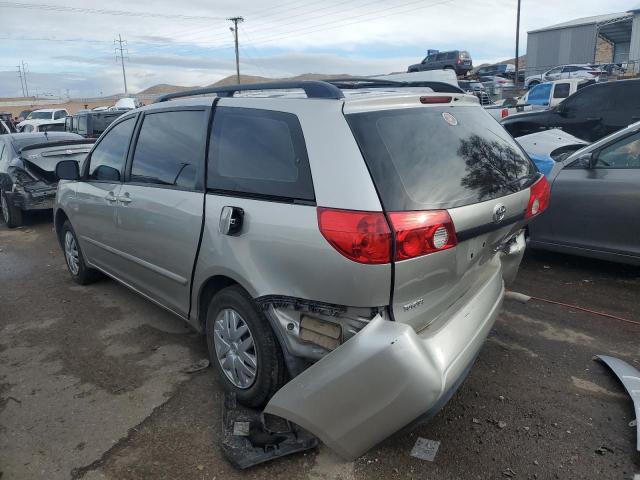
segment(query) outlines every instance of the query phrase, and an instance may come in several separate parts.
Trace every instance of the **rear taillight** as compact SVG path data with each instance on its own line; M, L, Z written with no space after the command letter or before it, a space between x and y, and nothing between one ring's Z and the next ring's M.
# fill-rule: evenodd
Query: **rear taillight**
M604 72L598 71L591 71L587 72L594 76L599 76Z
M342 255L358 263L373 264L381 264L413 258L454 247L457 243L456 231L447 210L395 212L388 213L391 228L382 212L370 212L332 209L318 207L318 220L320 231L327 241ZM392 232L395 238L395 256L392 250Z
M543 176L530 187L530 196L526 212L525 213L525 218L529 218L539 214L546 210L549 204L550 198L550 188L545 176Z
M369 264L382 264L391 262L392 241L391 232L383 212L371 212L340 210L324 208L318 208L318 222L321 233L330 244L340 253L355 262Z
M454 247L457 243L456 235L452 220L446 210L435 210L431 211L421 211L393 212L389 213L389 218L395 234L395 260L403 260L421 256L438 251L444 250Z
M501 111L501 118L506 118L509 114L509 110L507 108L503 108Z

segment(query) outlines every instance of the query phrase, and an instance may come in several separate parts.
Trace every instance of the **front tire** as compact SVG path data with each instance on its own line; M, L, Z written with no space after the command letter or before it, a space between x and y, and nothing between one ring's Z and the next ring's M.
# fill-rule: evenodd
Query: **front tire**
M21 209L15 206L11 200L7 196L3 189L0 193L0 202L2 210L2 216L4 221L8 228L15 228L21 226L23 223L23 213Z
M286 371L282 352L268 321L258 309L249 295L240 286L232 286L222 290L211 299L206 318L206 338L211 362L216 370L225 390L235 393L237 400L245 406L256 408L264 406L273 395L284 385L286 378Z
M80 285L86 285L94 282L99 279L101 275L98 271L87 266L86 264L75 233L68 219L63 225L61 232L61 242L68 270L73 280Z

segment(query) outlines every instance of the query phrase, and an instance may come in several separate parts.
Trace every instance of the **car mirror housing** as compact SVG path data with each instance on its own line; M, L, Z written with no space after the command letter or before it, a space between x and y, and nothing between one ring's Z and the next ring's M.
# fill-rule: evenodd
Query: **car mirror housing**
M65 160L58 163L55 170L56 176L59 180L79 180L80 176L79 171L79 166L77 161L73 160Z
M589 169L594 168L596 159L594 155L590 152L581 155L577 158L574 164L576 166Z

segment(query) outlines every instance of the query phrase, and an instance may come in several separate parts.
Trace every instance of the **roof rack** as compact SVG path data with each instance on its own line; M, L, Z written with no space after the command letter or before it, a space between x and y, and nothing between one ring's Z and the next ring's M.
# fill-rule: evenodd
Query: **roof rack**
M449 83L436 81L401 81L363 77L347 77L345 78L328 79L324 81L342 89L389 88L427 87L438 93L465 93L462 89Z
M462 89L448 83L435 81L402 81L386 80L364 77L347 77L319 81L313 80L273 82L234 85L215 87L208 87L166 94L157 99L156 103L163 102L178 98L210 94L216 94L220 97L232 97L236 92L249 91L303 89L308 98L339 99L345 98L341 89L392 88L427 87L438 93L465 93Z
M237 92L245 91L268 90L277 90L300 89L304 90L308 98L339 99L344 98L342 91L337 87L329 83L323 81L307 80L301 81L266 82L264 83L242 84L216 87L208 87L167 94L158 98L156 102L164 102L173 99L192 96L210 94L216 94L220 97L231 97Z

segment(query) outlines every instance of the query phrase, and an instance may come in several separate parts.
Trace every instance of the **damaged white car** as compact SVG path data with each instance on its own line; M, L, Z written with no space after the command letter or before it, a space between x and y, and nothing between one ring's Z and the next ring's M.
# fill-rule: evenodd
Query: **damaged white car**
M454 393L469 372L501 308L505 283L514 279L525 248L523 227L549 205L549 184L505 130L478 104L477 99L446 83L422 82L419 91L402 82L354 78L330 82L307 81L208 88L168 95L158 103L123 114L99 139L81 170L76 162L58 163L59 184L54 223L72 277L82 285L105 273L178 315L206 334L211 360L223 384L242 403L297 423L347 459L357 457L391 434L417 420L434 415Z

